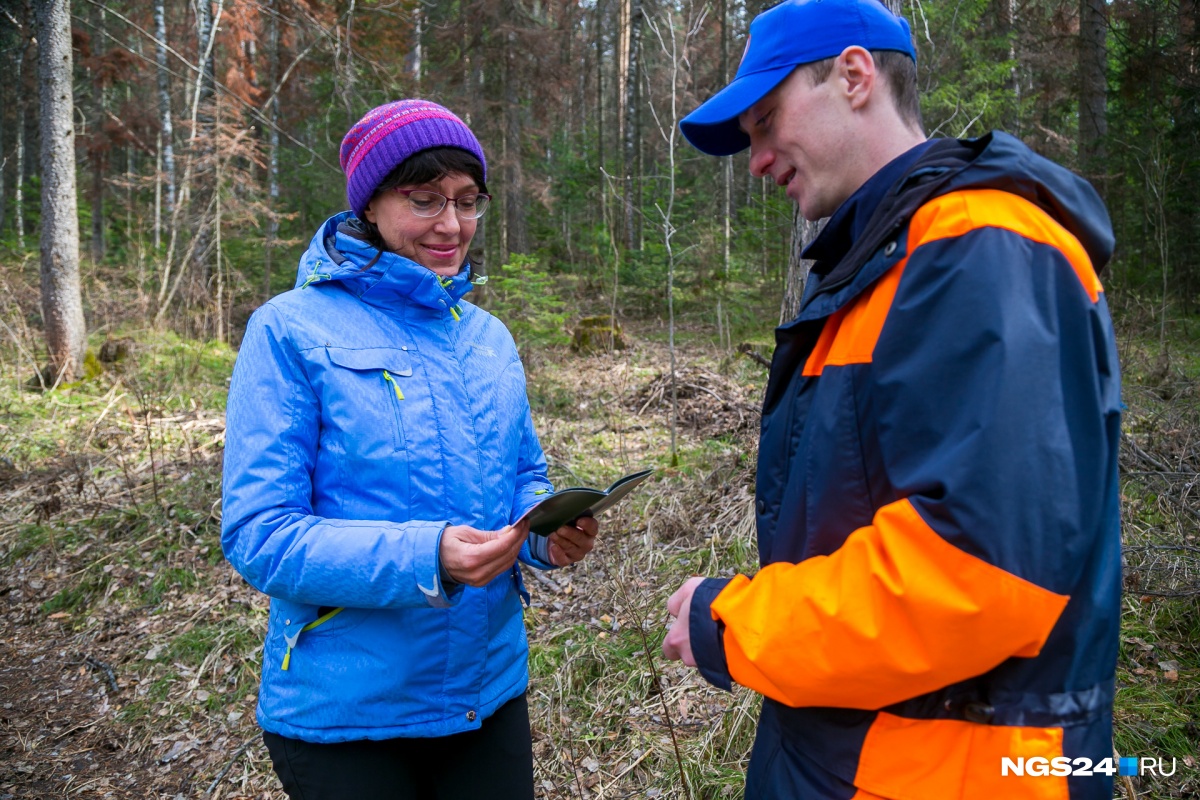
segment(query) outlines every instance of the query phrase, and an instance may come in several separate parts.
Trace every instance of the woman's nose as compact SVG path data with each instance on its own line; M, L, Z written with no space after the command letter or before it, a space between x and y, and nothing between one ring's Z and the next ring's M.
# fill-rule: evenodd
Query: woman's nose
M456 205L452 202L448 201L436 219L435 226L438 230L450 232L457 232L461 227L461 223L457 211Z

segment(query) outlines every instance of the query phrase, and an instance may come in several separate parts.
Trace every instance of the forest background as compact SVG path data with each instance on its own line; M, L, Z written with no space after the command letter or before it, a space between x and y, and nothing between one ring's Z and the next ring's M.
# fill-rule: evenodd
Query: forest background
M538 589L528 615L538 786L543 797L736 797L752 735L756 699L749 693L722 694L654 656L665 629L665 598L688 574L755 570L752 503L758 409L776 324L794 314L806 270L798 252L814 232L779 189L749 175L746 156L704 158L678 136L677 120L726 83L736 68L750 19L769 4L743 0L341 0L332 4L305 0L2 0L0 17L0 447L0 749L0 797L279 797L252 722L265 604L220 559L219 483L225 389L242 328L256 306L294 284L297 258L322 220L346 206L336 149L345 130L370 107L405 96L427 96L458 112L484 143L494 204L477 233L473 260L490 281L472 296L512 328L529 369L531 398L556 483L601 485L641 465L661 468L654 485L612 519L598 552L576 570L529 578ZM1126 579L1115 753L1176 760L1175 773L1118 782L1119 797L1200 797L1200 617L1199 613L1200 338L1195 310L1200 293L1200 6L1192 0L892 0L914 29L926 127L931 136L976 136L998 127L1091 179L1109 203L1118 249L1103 277L1119 331L1128 407L1121 456ZM46 167L53 66L70 101L64 137L74 164L66 177ZM76 326L56 324L63 295L45 289L73 284L79 306ZM43 29L57 11L70 35L59 59Z

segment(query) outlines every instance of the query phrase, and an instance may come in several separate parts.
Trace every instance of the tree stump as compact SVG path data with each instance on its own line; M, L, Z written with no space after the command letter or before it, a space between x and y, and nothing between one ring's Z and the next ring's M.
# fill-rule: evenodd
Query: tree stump
M620 326L613 317L605 315L581 318L573 332L571 348L574 352L584 354L626 349L627 344Z

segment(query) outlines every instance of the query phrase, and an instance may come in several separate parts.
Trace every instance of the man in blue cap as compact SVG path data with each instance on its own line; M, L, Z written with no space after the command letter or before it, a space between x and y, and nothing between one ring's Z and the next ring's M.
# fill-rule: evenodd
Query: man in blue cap
M1103 202L1086 182L998 131L974 140L925 140L917 102L915 55L908 25L874 0L788 0L755 18L737 77L680 123L685 137L702 152L726 156L750 147L750 171L782 185L807 219L830 218L804 255L815 262L797 318L780 327L763 409L755 510L761 567L753 578L689 579L668 601L675 621L662 647L723 689L736 682L766 696L747 775L746 797L863 800L1111 798L1112 702L1119 626L1120 568L1117 462L1121 404L1114 335L1098 273L1112 255L1113 237Z

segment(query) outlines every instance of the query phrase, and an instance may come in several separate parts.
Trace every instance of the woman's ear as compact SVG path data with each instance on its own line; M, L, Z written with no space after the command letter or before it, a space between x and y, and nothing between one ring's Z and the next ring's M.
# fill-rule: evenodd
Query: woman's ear
M373 207L374 199L372 199L364 210L363 216L366 221L372 224L376 224L376 213Z

